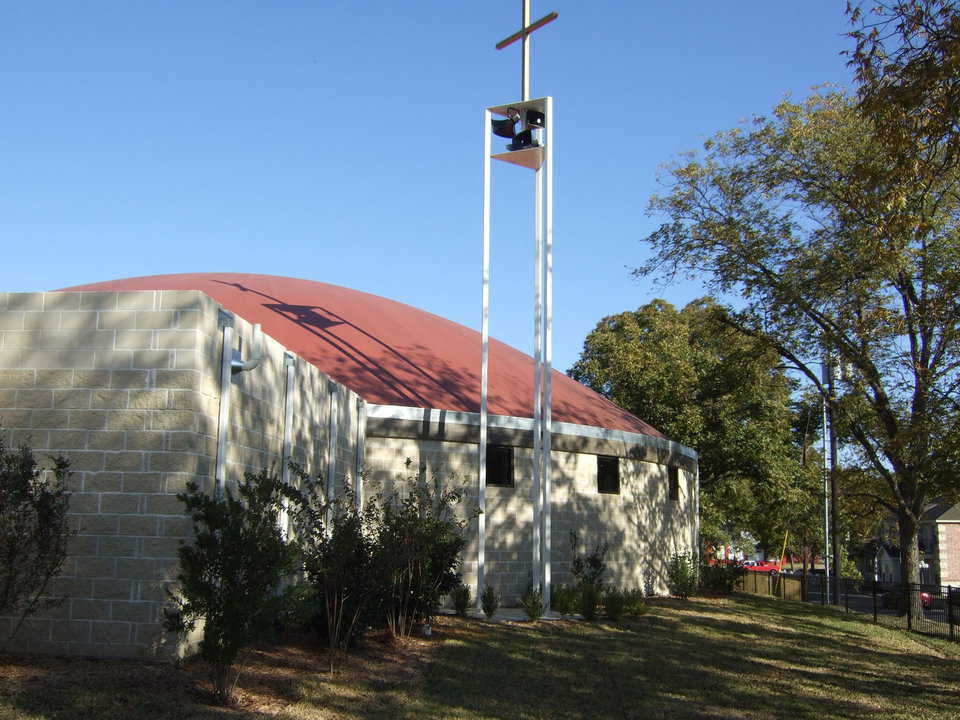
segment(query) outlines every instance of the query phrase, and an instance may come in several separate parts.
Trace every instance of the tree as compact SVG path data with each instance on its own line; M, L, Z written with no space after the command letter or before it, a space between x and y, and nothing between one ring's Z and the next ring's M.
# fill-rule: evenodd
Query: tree
M65 560L70 532L66 516L69 504L66 482L69 475L69 462L63 457L54 457L50 481L45 479L30 447L23 445L15 450L7 450L0 433L0 615L12 615L18 619L12 626L10 636L14 636L27 617L46 604L53 604L59 601L46 595L51 581L59 572Z
M653 250L651 258L634 272L639 275L688 273L707 278L714 291L727 297L739 294L741 301L722 308L723 323L777 353L826 399L840 430L858 451L857 465L883 485L881 492L864 488L864 493L899 515L906 581L919 581L918 520L928 498L957 492L958 416L956 401L960 307L960 253L956 170L945 170L919 184L901 182L892 149L875 141L871 122L862 116L849 96L827 91L799 104L783 101L769 118L755 118L752 127L720 133L704 145L704 154L668 168L667 194L651 199L650 211L664 213L670 220L646 238ZM819 365L826 355L843 371L835 393L822 383ZM896 193L882 185L896 184Z
M661 429L667 436L698 450L701 493L702 537L707 543L727 543L748 531L767 548L778 547L786 529L796 530L806 508L817 505L816 467L803 468L801 451L792 438L791 385L775 352L756 340L746 336L717 321L718 306L709 298L692 302L679 311L663 300L656 300L638 309L602 319L585 340L582 354L568 374Z

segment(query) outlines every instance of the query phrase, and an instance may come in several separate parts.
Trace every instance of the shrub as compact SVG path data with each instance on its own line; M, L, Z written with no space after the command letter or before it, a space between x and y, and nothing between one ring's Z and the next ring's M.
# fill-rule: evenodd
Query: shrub
M374 562L374 530L378 512L376 500L369 502L362 513L357 507L349 485L334 500L326 500L318 482L295 465L290 466L299 479L300 490L295 492L291 516L296 546L299 550L302 574L314 588L314 599L319 609L317 628L328 643L330 672L335 672L338 653L347 651L357 632L361 618L379 604L379 584Z
M632 616L640 616L645 614L649 611L649 607L646 603L643 591L639 589L633 589L625 592L625 601L624 610L625 614Z
M551 602L554 610L563 616L568 616L573 614L577 611L579 591L574 587L566 585L561 585L553 589L552 593Z
M605 558L608 551L608 545L605 541L597 543L589 554L579 554L579 539L576 531L570 531L569 538L571 549L571 571L578 586L588 584L594 586L597 590L602 589L602 577L606 570Z
M394 636L408 636L417 622L427 624L438 608L440 599L460 584L459 568L461 552L465 544L464 531L467 521L456 516L455 509L462 501L463 495L459 489L444 490L438 473L429 482L414 474L408 478L404 496L396 496L383 503L376 532L375 567L383 582L383 600L388 626Z
M12 625L9 639L15 635L26 618L42 607L57 604L60 600L46 596L47 587L64 563L69 532L66 520L69 498L65 485L69 472L69 462L62 457L53 457L52 482L46 482L30 448L24 445L15 450L7 450L0 434L0 559L0 615L11 615L18 619Z
M698 585L697 571L689 553L675 553L669 562L667 572L670 591L674 596L684 599L688 598L696 592Z
M279 613L280 597L277 593L282 579L294 566L294 554L279 529L281 507L287 488L266 471L256 474L248 473L237 488L237 498L228 488L220 498L202 493L195 482L190 482L185 492L178 494L192 520L195 538L192 544L181 544L178 552L180 563L179 594L170 596L177 609L166 611L165 625L168 630L184 634L192 630L201 618L205 620L200 650L202 656L213 668L215 690L218 701L227 702L232 693L230 670L240 649L270 632Z
M733 591L735 583L744 571L742 565L738 563L730 564L717 563L713 565L702 563L700 569L700 589L706 592L722 595L730 595Z
M609 588L603 595L603 602L606 613L609 618L614 621L619 621L624 614L627 602L627 596L625 592L616 588Z
M499 592L492 586L485 586L483 593L481 595L481 606L485 616L489 620L493 618L499 607L501 598Z
M471 602L471 591L469 586L461 583L451 593L453 604L455 611L458 616L466 616L468 610Z
M596 618L598 606L600 602L601 596L600 590L595 586L591 584L586 583L581 585L579 589L578 608L581 615L586 621L592 621Z
M520 604L530 621L535 621L542 617L544 608L542 592L539 588L535 589L529 586L520 599Z

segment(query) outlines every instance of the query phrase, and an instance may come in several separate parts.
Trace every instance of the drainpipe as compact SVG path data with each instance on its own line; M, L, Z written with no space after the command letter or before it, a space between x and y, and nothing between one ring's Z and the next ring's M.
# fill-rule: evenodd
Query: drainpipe
M295 356L288 352L284 357L284 364L286 372L286 386L284 410L283 443L282 447L281 474L282 483L286 486L290 485L290 465L292 454L292 443L295 378L297 367L297 361ZM280 515L280 525L284 538L288 538L289 530L288 502L285 496L282 501L282 507Z
M234 350L234 319L231 314L221 311L220 318L223 335L220 381L220 402L218 420L218 445L216 461L214 495L218 498L222 497L224 488L228 429L230 413L230 385L233 374L248 371L258 366L263 357L263 343L260 323L253 326L253 353L247 361L242 360L241 350Z

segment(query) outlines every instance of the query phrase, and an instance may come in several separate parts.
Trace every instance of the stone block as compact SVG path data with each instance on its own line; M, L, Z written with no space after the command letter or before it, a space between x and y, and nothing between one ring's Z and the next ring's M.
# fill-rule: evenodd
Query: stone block
M193 390L170 390L168 398L168 406L172 409L196 411L197 412L204 412L204 404L202 396L197 392Z
M97 314L97 327L101 329L110 330L126 330L133 329L136 325L136 311L124 310L122 311L102 311Z
M141 389L147 387L149 376L148 371L144 370L118 370L112 372L107 386L117 389Z
M113 515L108 515L96 513L92 514L83 515L79 517L79 532L85 536L106 536L115 534L117 530L117 517ZM99 554L99 542L93 552L87 554ZM98 494L91 497L99 498ZM71 500L71 506L73 498L77 497L75 494Z
M60 329L61 313L57 312L28 311L23 314L23 330L42 330L46 329L55 330Z
M20 331L24 330L25 312L0 312L0 331Z
M150 494L162 492L163 486L163 479L160 474L150 473L139 473L129 472L124 474L123 479L123 492L130 493L146 493Z
M12 388L16 389L23 388L31 388L35 386L36 382L36 376L34 370L22 369L0 369L0 388Z
M133 558L124 558L117 561L117 577L141 580L154 580L154 565L155 561L151 559Z
M136 599L144 601L161 602L167 602L169 599L168 590L173 590L174 586L172 582L154 581L134 581L138 584Z
M143 453L137 452L110 452L105 454L104 461L104 469L109 471L138 472L143 470Z
M195 329L199 327L202 315L199 311L193 310L182 310L177 313L176 320L176 326L180 329Z
M203 487L203 477L187 473L170 473L164 475L164 492L168 494L177 494L185 491L188 483L193 480Z
M132 430L126 432L126 448L129 450L148 450L159 451L164 449L165 434L158 431L138 431Z
M120 492L122 488L122 474L115 472L99 472L86 475L84 487L87 492L95 492L99 493L108 492Z
M32 415L33 411L21 409L16 410L12 409L5 409L0 412L0 425L6 429L25 428L32 428Z
M202 307L205 296L198 291L192 290L166 290L161 292L161 300L160 307L164 309L175 310L189 309Z
M14 350L0 350L0 368L4 369L11 368L21 368L25 365L30 364L25 362L26 352L15 348Z
M132 367L135 369L165 369L171 367L172 350L135 350L125 352L132 352Z
M159 389L161 390L133 390L129 391L129 408L134 409L161 410L167 407L167 390Z
M58 577L53 579L53 595L69 598L90 598L94 581L90 578L72 577Z
M94 578L112 578L117 576L117 563L116 559L109 557L82 557L76 559L78 576Z
M182 349L175 352L174 367L178 369L192 370L199 370L202 366L202 358L195 350L184 350Z
M128 369L132 367L135 351L127 350L97 350L95 354L95 362L94 367L101 369L108 369L113 370Z
M147 602L112 601L111 606L111 619L115 621L120 621L136 623L147 623L155 620L155 613L153 603Z
M128 291L118 293L118 308L122 310L149 310L157 307L158 300L156 291Z
M110 601L75 598L70 601L70 617L75 620L106 620L110 619Z
M135 327L138 329L147 329L154 330L174 328L176 315L174 311L168 310L147 310L136 312L136 322Z
M87 440L87 448L100 450L119 451L125 449L126 439L126 433L122 431L90 431Z
M17 390L13 389L0 389L0 408L15 408L16 404Z
M184 389L195 388L199 382L199 372L190 370L157 370L156 375L156 387L161 388L169 388Z
M106 643L110 644L123 643L127 643L131 641L132 624L127 622L102 621L100 622L92 622L92 639L94 643Z
M110 387L111 377L110 371L104 370L78 370L73 373L73 387L88 388L105 388Z
M96 389L91 392L91 407L97 409L126 409L129 404L129 391L117 389Z
M160 521L157 517L140 515L127 515L118 517L118 534L124 536L153 537L158 535Z
M80 299L78 293L59 291L43 293L43 309L46 311L58 311L75 310L80 307Z
M139 645L149 646L156 642L161 638L168 634L160 623L145 623L143 624L138 624L134 626L135 634L135 640ZM172 637L168 637L168 642L172 643L176 640Z
M41 409L53 408L54 404L54 395L53 390L32 388L30 389L20 389L16 391L16 406L20 408Z
M183 503L174 495L151 495L146 498L146 505L145 514L154 515L182 515L185 511Z
M98 546L98 537L94 535L71 535L67 541L67 551L69 556L90 555L96 555Z
M133 557L137 556L138 546L138 538L129 536L104 536L100 538L99 549L99 555L106 557Z
M95 351L91 350L61 349L32 349L24 353L22 365L29 366L40 369L90 369L94 367Z
M104 469L104 453L96 451L86 451L72 450L65 453L70 463L70 469L74 472L96 472ZM71 510L73 510L73 504L71 501Z
M197 334L196 330L157 330L155 340L158 348L177 349L190 349L194 348L196 344Z
M155 430L164 430L197 431L197 414L187 411L169 410L164 412L154 414L150 425L150 429Z
M91 405L91 391L88 389L81 389L74 388L70 389L59 389L53 391L53 407L60 409L88 409Z
M13 311L20 310L43 310L43 293L20 293L12 292L7 295L7 310Z
M69 410L69 421L67 426L72 429L104 430L107 426L108 414L102 410Z
M129 600L131 597L131 589L132 587L130 579L112 578L94 578L92 582L93 586L92 597L96 599L123 600Z
M114 331L100 330L42 330L38 339L31 342L29 346L49 349L70 349L87 348L100 351L113 347L115 336Z
M31 414L31 425L35 428L64 428L68 427L69 419L69 412L65 410L48 410L34 410Z
M98 323L98 312L90 310L66 312L60 313L60 320L59 329L63 331L88 330L93 330L97 329Z
M137 494L115 493L105 493L101 495L100 504L101 512L106 513L111 513L120 515L125 514L136 514L140 512L141 500L142 496Z
M181 517L169 516L162 519L162 523L163 527L162 532L165 537L188 538L193 536L193 528L191 519L186 517ZM181 502L181 513L183 507Z
M115 310L117 307L117 292L80 292L80 308L86 310Z
M117 334L115 347L118 349L135 350L153 349L153 335L154 331L148 330L118 330Z
M151 414L147 411L135 410L110 410L105 420L105 428L112 430L145 430Z
M31 331L8 331L0 333L0 342L5 350L28 348L35 348L40 347L41 331L29 330Z
M70 512L73 514L78 514L97 513L99 509L99 495L95 493L74 493L70 498Z
M175 558L181 541L177 539L169 538L143 538L141 542L142 544L142 557L167 558Z

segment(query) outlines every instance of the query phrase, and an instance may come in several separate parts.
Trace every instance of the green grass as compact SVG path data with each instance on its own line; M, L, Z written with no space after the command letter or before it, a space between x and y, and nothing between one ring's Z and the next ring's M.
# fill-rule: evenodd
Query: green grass
M111 661L37 660L14 656L0 657L0 717L67 719L100 717L147 718L550 718L884 718L960 718L960 645L890 630L821 607L743 596L732 599L656 600L645 618L617 623L494 623L447 617L435 624L434 636L396 648L375 638L344 661L341 672L331 678L324 670L325 659L314 645L294 642L264 646L248 653L234 709L211 706L202 663L192 661L178 668L155 664Z

